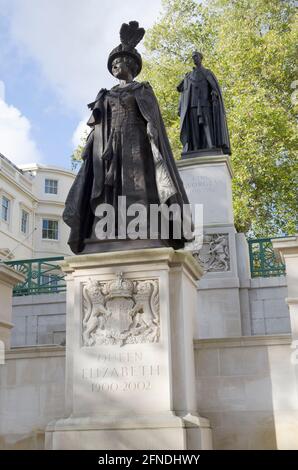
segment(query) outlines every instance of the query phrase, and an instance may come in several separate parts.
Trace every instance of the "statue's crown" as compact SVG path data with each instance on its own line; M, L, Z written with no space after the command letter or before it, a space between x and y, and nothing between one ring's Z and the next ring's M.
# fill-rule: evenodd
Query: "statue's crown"
M140 54L135 48L137 44L141 41L145 33L144 28L140 28L138 21L131 21L127 24L123 23L120 30L120 38L121 44L114 48L109 55L108 62L108 69L112 74L112 63L114 59L118 57L123 55L130 56L134 59L137 64L136 76L140 73L142 66L142 59Z

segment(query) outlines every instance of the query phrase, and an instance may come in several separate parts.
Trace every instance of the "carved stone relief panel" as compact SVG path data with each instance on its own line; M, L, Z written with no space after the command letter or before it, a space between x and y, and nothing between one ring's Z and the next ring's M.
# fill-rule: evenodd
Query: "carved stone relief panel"
M203 266L204 272L225 272L230 270L230 261L229 238L229 234L225 233L216 233L214 234L205 234L204 237L203 245L201 249L193 252L193 256L197 259L202 266Z
M155 279L138 280L124 279L122 272L116 273L116 279L109 281L100 281L90 278L87 283L83 285L83 301L82 340L84 346L105 345L118 345L123 346L126 344L147 343L158 342L160 334L159 293L159 281Z

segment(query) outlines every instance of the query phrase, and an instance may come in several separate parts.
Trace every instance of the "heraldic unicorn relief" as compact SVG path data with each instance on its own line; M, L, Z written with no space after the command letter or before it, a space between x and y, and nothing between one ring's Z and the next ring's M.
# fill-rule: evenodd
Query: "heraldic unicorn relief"
M123 278L123 273L120 272L116 274L116 279L109 281L102 281L91 279L83 286L83 332L82 334L83 346L106 345L118 345L123 346L127 344L159 342L160 332L159 297L159 283L157 279L133 280Z
M204 235L203 247L199 250L193 251L193 255L199 262L203 266L204 272L218 272L222 271L226 272L230 270L230 259L229 238L229 234L218 233L212 234Z

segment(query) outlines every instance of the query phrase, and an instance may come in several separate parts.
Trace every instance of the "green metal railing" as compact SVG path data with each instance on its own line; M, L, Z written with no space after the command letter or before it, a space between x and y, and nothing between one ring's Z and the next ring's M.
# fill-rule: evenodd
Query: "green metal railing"
M272 238L264 238L260 239L248 239L250 263L251 277L269 277L280 276L285 274L285 265L279 260L274 252L272 244Z
M27 277L24 282L16 285L13 290L13 295L16 296L32 295L48 293L57 293L66 291L66 283L64 279L65 275L61 270L59 266L56 262L64 259L64 257L50 257L52 258L30 259L11 261L7 261L4 263Z
M51 257L47 258L18 260L16 261L5 261L6 264L25 275L25 281L15 286L13 290L13 296L31 295L49 293L57 293L66 291L65 275L61 270L57 261L61 261L65 257ZM273 250L272 242L272 238L264 238L260 239L248 239L250 262L251 277L269 277L285 275L285 266L277 257Z

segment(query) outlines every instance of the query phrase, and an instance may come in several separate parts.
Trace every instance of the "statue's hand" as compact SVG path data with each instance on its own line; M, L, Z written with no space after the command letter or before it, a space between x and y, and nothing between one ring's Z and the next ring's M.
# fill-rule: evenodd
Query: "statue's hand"
M218 94L216 90L212 90L211 92L212 100L217 100L218 98Z
M150 122L147 125L147 133L150 140L157 141L158 136L158 132L156 127Z

